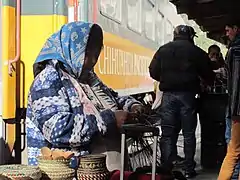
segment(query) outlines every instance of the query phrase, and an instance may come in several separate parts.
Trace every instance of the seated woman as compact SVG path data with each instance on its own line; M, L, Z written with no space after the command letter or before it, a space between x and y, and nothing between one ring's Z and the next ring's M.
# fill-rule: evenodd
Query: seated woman
M118 130L124 122L128 120L130 112L142 111L143 107L139 102L130 97L120 97L114 92L102 83L94 72L93 69L97 61L103 46L103 33L101 27L96 24L92 24L83 22L74 22L65 25L48 39L36 60L34 64L34 80L31 87L28 99L27 116L27 133L28 161L29 165L38 165L36 157L40 155L40 149L45 146L51 148L55 148L73 151L77 157L88 153L106 153L107 157L107 166L109 170L120 169L120 134Z

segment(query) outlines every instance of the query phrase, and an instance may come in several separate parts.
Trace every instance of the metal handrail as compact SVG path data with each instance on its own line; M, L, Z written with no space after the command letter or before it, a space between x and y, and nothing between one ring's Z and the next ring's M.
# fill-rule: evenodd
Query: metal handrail
M21 50L20 48L21 44L21 40L20 42L21 38L21 0L17 0L16 3L17 1L16 12L16 55L14 59L13 60L9 60L8 63L8 71L9 75L12 75L13 71L15 70L13 66L13 63L15 63L19 61L20 60Z

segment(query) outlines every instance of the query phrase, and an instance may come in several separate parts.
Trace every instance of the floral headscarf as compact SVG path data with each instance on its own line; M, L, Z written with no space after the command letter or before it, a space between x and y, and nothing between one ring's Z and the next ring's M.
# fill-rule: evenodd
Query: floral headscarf
M79 78L81 74L83 65L84 64L85 54L86 48L91 27L93 26L93 24L84 22L73 22L62 26L61 30L51 36L46 42L35 62L35 64L41 62L48 60L57 60L63 63L68 71L72 71L68 73L72 74L77 78Z

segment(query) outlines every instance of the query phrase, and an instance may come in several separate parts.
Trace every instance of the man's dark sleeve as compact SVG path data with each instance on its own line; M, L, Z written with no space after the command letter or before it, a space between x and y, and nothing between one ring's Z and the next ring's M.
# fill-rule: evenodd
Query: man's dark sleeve
M215 78L215 73L213 71L213 65L206 52L204 52L201 48L197 49L196 57L197 63L197 70L199 74L199 75L202 79L206 83L209 85L213 85Z
M220 64L219 63L215 61L211 61L210 64L211 62L211 66L212 70L216 70L220 68Z
M155 54L150 64L149 69L150 76L155 80L158 81L160 81L161 67L160 52L160 47L157 52Z

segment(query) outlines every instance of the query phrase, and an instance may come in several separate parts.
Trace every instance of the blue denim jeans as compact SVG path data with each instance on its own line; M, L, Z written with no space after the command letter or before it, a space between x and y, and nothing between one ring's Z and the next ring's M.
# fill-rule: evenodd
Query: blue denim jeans
M227 114L226 119L226 126L225 137L227 144L230 142L231 136L231 134L232 120ZM235 168L234 172L232 176L232 180L238 180L240 169L240 161L239 161Z
M184 151L185 157L184 170L188 171L190 172L194 170L196 164L194 160L195 153L196 147L196 141L195 132L197 124L196 103L195 94L186 92L164 92L161 105L157 111L161 118L161 124L162 136L160 141L161 157L161 162L167 165L171 165L175 157L176 153L176 147L177 139L180 129L182 129L184 138Z

